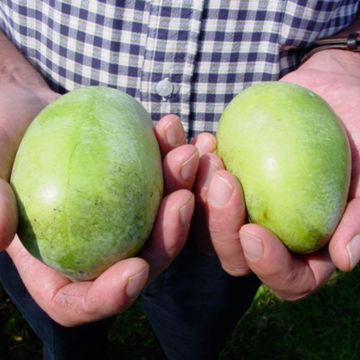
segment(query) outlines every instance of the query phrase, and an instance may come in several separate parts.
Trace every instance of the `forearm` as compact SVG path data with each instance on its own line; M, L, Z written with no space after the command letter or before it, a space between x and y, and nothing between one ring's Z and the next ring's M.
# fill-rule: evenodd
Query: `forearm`
M45 81L39 73L34 68L16 48L0 30L0 86L5 86L14 85L22 87L26 89L31 89L36 92L38 91L45 94L49 89Z
M58 96L52 91L42 77L23 56L7 38L4 34L0 32L0 177L8 181L11 171L12 163L16 153L18 146L27 127L40 110Z

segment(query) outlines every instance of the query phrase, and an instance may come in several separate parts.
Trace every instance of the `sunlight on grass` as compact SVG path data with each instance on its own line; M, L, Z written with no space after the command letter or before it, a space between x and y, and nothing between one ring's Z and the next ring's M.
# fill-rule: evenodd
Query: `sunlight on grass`
M221 360L321 360L356 360L360 358L360 340L358 334L360 327L360 267L345 275L339 272L320 290L306 299L295 302L286 302L279 300L263 285L258 292L249 311L239 322L232 336L221 355ZM162 353L138 302L133 307L117 317L109 336L110 351L113 359L146 360L163 360ZM21 360L25 358L31 360L40 359L40 344L0 288L0 359L13 360Z
M356 268L352 273L344 274L339 272L329 281L327 285L311 296L303 300L295 302L286 302L276 299L266 287L261 287L249 311L238 324L232 337L222 355L221 359L240 359L255 360L259 359L302 360L354 360L360 358L360 341L358 334L360 327L360 284L358 279L360 275L360 268Z

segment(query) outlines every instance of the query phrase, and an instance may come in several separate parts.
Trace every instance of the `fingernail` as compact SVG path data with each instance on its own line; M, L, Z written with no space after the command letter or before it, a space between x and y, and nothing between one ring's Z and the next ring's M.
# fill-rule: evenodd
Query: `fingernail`
M217 174L215 174L212 180L209 188L208 197L207 199L209 204L214 206L217 207L223 207L229 200L233 191L233 187L232 186L226 179L222 177Z
M176 146L181 144L184 143L184 133L183 129L179 129L180 123L180 122L174 120L178 118L174 115L169 121L165 128L165 135L167 143L172 146Z
M194 168L195 164L194 163L197 158L197 151L195 151L189 159L185 161L181 168L181 169L180 173L183 180L186 181L190 181L195 175Z
M145 286L148 276L148 268L143 266L142 270L141 270L137 272L133 275L129 276L127 283L126 292L127 296L132 299L137 297Z
M216 142L212 135L206 134L201 134L201 136L199 135L195 143L195 145L199 150L200 155L202 155L206 153L213 152L216 148Z
M263 255L263 245L261 239L258 238L248 233L244 232L240 232L240 239L244 254L249 260L254 261L260 259Z
M187 201L185 205L180 208L179 213L181 224L184 226L189 227L191 223L193 213L194 205L194 197L191 195L190 199Z
M208 166L206 175L203 185L202 183L202 187L208 188L210 181L212 178L214 174L220 167L219 168L219 163L215 161L210 159L209 163L208 161Z
M354 236L347 246L347 250L350 262L351 269L353 269L358 263L360 259L360 234L358 234Z

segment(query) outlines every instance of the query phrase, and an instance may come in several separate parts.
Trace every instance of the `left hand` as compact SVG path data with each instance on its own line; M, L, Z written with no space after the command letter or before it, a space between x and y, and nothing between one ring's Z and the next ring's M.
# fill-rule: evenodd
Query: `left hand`
M207 175L199 175L196 188L198 202L202 203L206 209L208 225L212 245L225 271L235 276L241 276L252 271L281 298L294 300L307 296L326 282L336 267L344 271L349 271L356 266L360 258L360 126L359 118L360 110L360 54L337 50L327 50L315 54L304 64L280 80L297 84L307 88L318 94L328 102L342 121L350 140L352 156L352 175L350 192L347 207L339 224L328 245L315 253L302 256L293 255L270 231L256 224L245 224L245 208L240 184L233 176L223 169L221 161L213 154L206 154L201 158L199 170Z

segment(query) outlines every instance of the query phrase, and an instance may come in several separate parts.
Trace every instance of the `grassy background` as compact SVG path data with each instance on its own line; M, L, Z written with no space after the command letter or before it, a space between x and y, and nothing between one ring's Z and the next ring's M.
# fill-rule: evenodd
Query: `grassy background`
M304 300L293 303L278 301L265 287L261 288L248 312L238 323L232 337L228 342L220 357L221 360L243 359L252 360L291 360L351 360L360 359L360 339L358 335L360 328L360 267L348 274L337 273L329 283L316 293ZM132 360L163 359L161 351L141 310L141 306L137 303L131 309L118 316L109 337L109 344L111 353L114 359L119 358ZM41 345L27 325L0 288L0 360L6 360L41 359Z

